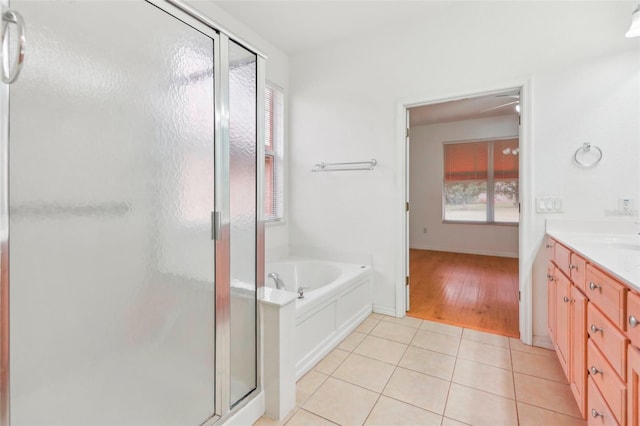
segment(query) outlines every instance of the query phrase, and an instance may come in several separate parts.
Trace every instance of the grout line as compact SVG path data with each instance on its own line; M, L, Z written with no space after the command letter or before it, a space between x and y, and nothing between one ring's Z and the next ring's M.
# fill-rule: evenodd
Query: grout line
M456 352L455 359L450 381L449 382L449 386L445 400L445 404L443 408L443 415L442 413L443 418L442 422L444 422L444 419L449 401L449 397L451 396L451 392L452 386L457 364L461 346L462 342L462 337L464 334L464 328L460 335L458 344L458 348Z

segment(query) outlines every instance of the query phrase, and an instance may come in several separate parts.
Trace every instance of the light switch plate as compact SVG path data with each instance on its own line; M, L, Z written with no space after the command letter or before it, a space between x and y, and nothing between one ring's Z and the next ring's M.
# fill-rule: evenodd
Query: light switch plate
M563 213L563 197L536 197L536 212L541 213Z

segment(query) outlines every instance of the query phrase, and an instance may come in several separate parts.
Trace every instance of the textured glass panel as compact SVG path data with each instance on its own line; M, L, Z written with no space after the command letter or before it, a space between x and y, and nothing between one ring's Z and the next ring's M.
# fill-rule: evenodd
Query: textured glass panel
M257 98L256 93L257 74L256 69L257 59L255 55L234 42L230 42L229 87L230 137L230 194L231 318L231 385L230 400L232 405L256 387L256 195L257 162L256 115Z
M29 28L29 51L20 79L11 89L10 179L11 381L11 413L13 425L32 424L60 425L199 424L214 413L214 246L210 236L210 213L213 207L213 40L144 1L42 2L12 0L12 6L23 14Z

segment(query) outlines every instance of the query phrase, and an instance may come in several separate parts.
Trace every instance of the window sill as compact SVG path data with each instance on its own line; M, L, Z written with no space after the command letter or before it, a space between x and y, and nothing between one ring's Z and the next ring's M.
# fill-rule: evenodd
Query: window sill
M520 223L508 222L490 222L468 221L461 221L443 220L442 223L445 224L453 224L476 225L481 225L488 226L486 225L495 226L503 226L518 227Z
M282 218L280 219L274 219L264 220L264 223L266 227L270 227L283 226L287 224L286 220Z

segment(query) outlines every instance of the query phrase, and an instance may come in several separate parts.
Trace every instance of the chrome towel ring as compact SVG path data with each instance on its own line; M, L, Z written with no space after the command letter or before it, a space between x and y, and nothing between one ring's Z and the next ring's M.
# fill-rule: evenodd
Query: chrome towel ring
M576 150L573 156L573 160L579 167L586 168L590 168L595 166L601 160L603 155L602 150L598 147L589 143L584 143L581 147Z
M21 70L24 61L26 40L26 28L22 17L17 11L9 10L2 15L2 28L1 32L3 51L3 56L8 54L9 50L8 46L4 45L9 41L8 32L8 28L10 23L16 24L17 28L17 40L18 44L15 61L10 67L8 58L2 57L1 74L0 76L3 83L10 84L16 81Z

